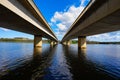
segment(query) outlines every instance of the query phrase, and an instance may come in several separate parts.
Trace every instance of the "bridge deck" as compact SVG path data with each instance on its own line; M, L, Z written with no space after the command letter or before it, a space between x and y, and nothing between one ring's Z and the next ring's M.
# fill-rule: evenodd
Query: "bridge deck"
M120 7L119 3L120 5L120 0L97 0L90 6L89 6L85 9L88 9L83 11L84 14L80 14L78 18L73 24L66 34L62 40L63 41L69 40L75 38L77 38L79 36L88 36L102 33L109 32L113 31L120 30Z

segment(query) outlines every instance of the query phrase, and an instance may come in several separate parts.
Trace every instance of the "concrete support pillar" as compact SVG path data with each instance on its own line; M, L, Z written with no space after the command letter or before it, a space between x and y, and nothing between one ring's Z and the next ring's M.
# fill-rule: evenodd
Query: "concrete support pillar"
M55 45L55 42L53 42L53 45Z
M55 42L55 45L57 45L57 42Z
M53 46L54 44L54 42L52 40L50 43L50 46Z
M35 35L34 38L34 47L42 47L42 36L38 35Z
M58 42L55 42L55 46L57 43Z
M66 45L66 42L63 42L64 45Z
M67 42L66 40L66 45L68 45L69 47L70 43L70 40L68 40Z
M79 36L78 39L78 47L81 49L86 49L86 36Z
M54 42L54 45L57 45L57 42Z

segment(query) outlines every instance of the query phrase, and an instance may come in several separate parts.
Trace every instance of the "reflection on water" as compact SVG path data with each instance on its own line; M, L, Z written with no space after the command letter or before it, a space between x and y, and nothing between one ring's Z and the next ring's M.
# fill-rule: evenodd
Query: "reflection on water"
M0 57L0 80L119 80L120 78L120 45L88 45L87 48L82 50L78 49L77 45L75 45L65 46L60 44L52 47L48 44L44 44L42 48L34 48L33 50L33 44L31 43L12 43L0 42L0 52L1 50Z
M42 50L42 48L35 47L34 50L34 56L39 55L41 56Z
M47 72L45 76L44 75L44 80L72 80L72 75L69 68L71 67L67 64L66 55L65 57L64 53L62 49L62 45L58 45L53 48L53 52L51 53L55 53L54 54L50 62L49 63L50 65L46 68L46 72Z

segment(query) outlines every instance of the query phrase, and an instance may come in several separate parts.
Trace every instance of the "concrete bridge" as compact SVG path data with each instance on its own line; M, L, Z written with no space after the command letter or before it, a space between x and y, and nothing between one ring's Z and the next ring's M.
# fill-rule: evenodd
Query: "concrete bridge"
M67 44L67 45L71 44L69 42L71 39L78 38L78 46L81 48L86 48L86 36L88 36L102 33L109 32L113 31L120 30L120 0L91 0L91 1L78 17L67 32L64 37L63 36L62 42ZM56 44L54 43L58 42L57 38L44 18L34 3L33 0L0 0L0 27L2 27L18 31L34 35L34 46L37 47L37 46L40 47L42 46L42 36L51 40L51 45Z
M51 45L55 44L58 41L57 38L44 18L34 3L33 0L0 0L0 27L2 27L18 31L34 35L34 46L37 47L41 47L42 45L42 37L47 38L51 40Z
M65 35L62 40L62 43L69 45L70 44L70 40L76 38L78 38L78 45L81 49L86 48L86 36L94 35L102 33L109 32L113 31L120 30L120 0L91 0L91 1L78 17L73 24L72 24L70 28Z

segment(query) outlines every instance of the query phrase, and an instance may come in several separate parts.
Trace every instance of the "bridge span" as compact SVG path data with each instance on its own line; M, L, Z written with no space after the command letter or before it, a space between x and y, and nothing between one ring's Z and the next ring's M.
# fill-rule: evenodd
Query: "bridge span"
M78 47L82 48L80 49L86 48L86 36L89 36L103 33L108 32L120 30L120 0L91 0L91 1L78 17L64 36L61 42L68 45L70 44L70 40L76 38L78 38Z
M41 47L42 45L42 37L47 38L51 40L51 44L58 42L58 39L57 38L44 18L37 7L36 6L34 2L32 1L34 0L0 0L0 27L6 28L22 32L34 35L34 46L37 47Z

